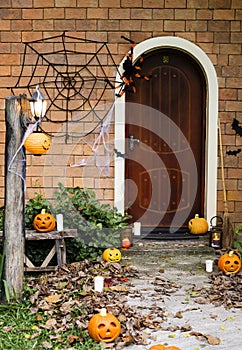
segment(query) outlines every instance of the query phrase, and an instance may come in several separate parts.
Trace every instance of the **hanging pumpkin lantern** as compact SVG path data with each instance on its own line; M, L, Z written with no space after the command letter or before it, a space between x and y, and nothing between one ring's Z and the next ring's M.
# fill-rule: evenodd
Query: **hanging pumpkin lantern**
M239 272L241 268L241 261L239 256L232 251L229 252L224 254L219 258L218 262L218 266L219 270L223 271L224 273L228 275L231 274L235 274Z
M56 224L55 219L50 213L46 213L46 209L42 209L41 213L37 214L34 219L33 224L35 230L39 232L49 232L54 230Z
M24 146L27 151L35 155L40 155L44 154L49 150L50 146L50 138L45 133L37 131L33 132L25 139Z
M101 341L106 343L113 342L120 334L121 330L121 326L119 320L113 315L107 312L105 308L101 309L100 313L94 315L90 320L88 326L88 332L91 338L92 338L97 341Z
M120 250L116 248L109 248L105 249L102 255L103 259L108 262L119 262L121 260L122 256Z
M195 234L204 234L208 232L208 223L205 218L200 218L198 214L196 214L194 218L189 221L188 226L190 233Z

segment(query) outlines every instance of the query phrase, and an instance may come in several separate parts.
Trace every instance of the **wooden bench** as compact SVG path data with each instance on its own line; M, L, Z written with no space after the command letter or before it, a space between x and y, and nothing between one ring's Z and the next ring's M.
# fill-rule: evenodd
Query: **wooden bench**
M53 231L46 233L42 233L32 230L26 230L25 235L25 239L28 241L54 240L53 246L49 252L40 266L35 266L31 261L25 254L24 259L24 263L25 265L24 270L29 272L40 271L42 272L47 271L52 271L56 269L56 266L49 266L49 264L56 253L57 261L57 266L60 267L66 263L66 245L65 240L69 238L73 238L77 237L77 229L67 229L69 230L57 231ZM0 240L3 236L3 231L0 231Z

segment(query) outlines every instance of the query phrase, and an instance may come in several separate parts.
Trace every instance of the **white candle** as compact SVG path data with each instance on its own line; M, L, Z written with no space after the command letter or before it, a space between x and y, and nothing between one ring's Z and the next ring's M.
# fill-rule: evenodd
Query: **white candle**
M63 231L63 214L58 214L56 215L57 225L57 231Z
M141 222L134 222L134 235L136 236L140 236L141 232Z
M206 267L206 272L212 272L213 270L213 260L208 259L208 260L205 261Z
M98 292L102 292L103 291L104 283L104 278L101 276L95 276L94 279L94 290Z

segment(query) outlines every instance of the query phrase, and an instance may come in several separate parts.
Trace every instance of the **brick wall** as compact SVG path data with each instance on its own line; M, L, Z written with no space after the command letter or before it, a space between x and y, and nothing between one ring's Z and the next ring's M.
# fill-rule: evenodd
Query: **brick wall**
M0 205L4 201L4 146L5 128L4 117L5 109L4 105L5 99L10 93L5 87L14 85L19 74L23 48L22 41L29 41L61 34L64 31L90 39L106 41L111 45L113 54L118 64L129 46L121 40L120 36L125 35L138 42L148 38L159 36L178 36L196 43L209 57L217 70L219 85L219 115L221 122L223 136L225 172L229 210L234 223L242 223L242 153L236 157L226 155L226 150L241 147L241 139L231 128L232 119L236 117L242 124L242 58L241 54L242 32L242 0L54 0L0 0L1 7L0 16L0 125ZM48 196L52 188L56 186L59 180L65 178L66 184L72 186L81 185L96 189L98 198L106 202L113 201L113 178L104 178L100 177L93 163L89 165L88 171L80 168L62 167L63 158L56 154L51 154L44 157L27 156L27 196L31 197L36 189L36 182L41 184ZM90 155L90 148L84 144L76 144L66 164L72 163ZM220 167L218 173L218 212L223 211L223 198ZM45 164L49 156L48 165Z

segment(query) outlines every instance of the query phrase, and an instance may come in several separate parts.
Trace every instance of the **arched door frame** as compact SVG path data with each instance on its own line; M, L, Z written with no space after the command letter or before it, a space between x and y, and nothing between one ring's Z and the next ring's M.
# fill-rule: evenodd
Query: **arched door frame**
M209 219L216 214L217 192L217 129L218 107L218 85L216 72L214 67L209 58L203 50L193 43L183 38L166 36L168 37L159 37L148 39L136 45L134 49L134 61L143 54L161 48L171 48L180 50L188 54L200 65L205 77L207 94L206 99L206 124L205 165L205 198L204 209L205 217ZM115 146L121 153L125 153L125 94L121 97L116 98L115 105ZM125 161L123 157L115 157L114 188L114 204L122 214L125 211L124 204ZM120 71L122 71L123 60L120 65Z

